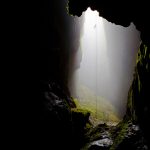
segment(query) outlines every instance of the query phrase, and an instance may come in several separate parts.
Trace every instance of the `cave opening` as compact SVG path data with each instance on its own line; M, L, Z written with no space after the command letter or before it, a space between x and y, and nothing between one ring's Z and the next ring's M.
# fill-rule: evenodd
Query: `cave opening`
M96 149L140 149L147 149L147 142L149 135L149 84L149 66L150 61L149 46L149 38L148 3L143 2L139 3L134 3L134 8L130 1L118 3L114 1L111 3L96 0L92 1L64 0L46 1L42 2L40 13L40 45L41 51L38 53L39 59L36 59L38 68L38 85L35 84L36 93L33 92L34 98L38 102L37 113L34 111L40 122L36 124L42 135L38 134L38 138L51 149L53 146L57 149L72 149L77 150L82 147L89 150ZM112 121L113 115L119 123L115 126L104 124ZM90 6L92 10L97 10L99 14L95 11L95 18L89 8L90 13L84 12ZM89 123L92 120L95 124ZM137 50L138 54L136 59ZM91 110L91 104L93 107ZM105 107L109 105L111 107ZM84 111L86 109L89 111Z
M125 115L126 109L127 98L129 89L133 80L134 68L136 64L136 57L140 43L140 34L132 22L128 27L116 25L99 16L99 13L88 8L80 17L83 23L79 26L80 30L80 36L79 47L74 57L73 63L76 67L73 71L71 79L69 85L71 93L77 103L77 107L90 111L91 115L90 121L94 124L98 124L102 122L113 124L117 124L123 117Z

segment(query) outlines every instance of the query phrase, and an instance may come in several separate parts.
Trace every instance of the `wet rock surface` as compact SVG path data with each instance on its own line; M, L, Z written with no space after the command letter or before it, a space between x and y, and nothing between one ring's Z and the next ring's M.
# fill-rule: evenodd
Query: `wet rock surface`
M133 150L141 150L139 149L143 150L148 149L148 144L145 137L144 136L144 135L138 124L133 124L133 122L129 121L123 121L117 125L115 130L112 133L113 138L113 142L114 142L110 149L111 150L115 149L118 150L125 150L129 148Z
M87 145L82 149L85 150L93 150L102 149L106 150L110 148L110 147L113 143L113 141L111 137L111 129L115 128L113 127L111 127L104 123L102 124L100 124L95 127L91 128L87 134L86 135L86 142L89 144L85 144Z
M132 124L131 121L129 124L128 122L127 128L126 126L125 133L124 132L123 137L119 144L115 146L114 144L114 147L111 149L115 148L117 150L125 150L129 148L133 150L148 150L148 145L147 145L148 143L146 141L140 128L139 125ZM115 140L118 138L116 137L117 138L113 140Z
M120 123L116 126L109 126L105 124L100 124L96 127L95 128L91 128L91 131L85 136L88 136L87 145L86 143L82 150L122 150L126 150L130 148L130 149L135 150L148 150L148 148L147 143L139 126L134 124L133 123L129 121L130 122L122 122Z
M103 149L107 150L107 149L111 148L110 147L113 143L113 141L109 138L105 138L103 139L102 139L92 142L89 148L89 150Z

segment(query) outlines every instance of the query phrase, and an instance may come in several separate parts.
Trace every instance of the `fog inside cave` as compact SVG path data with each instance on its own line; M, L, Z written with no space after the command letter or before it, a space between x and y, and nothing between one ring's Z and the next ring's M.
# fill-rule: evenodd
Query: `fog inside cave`
M137 53L140 43L140 34L132 22L129 27L125 27L111 23L99 16L99 13L88 8L82 15L84 21L81 34L80 35L80 45L78 50L76 56L75 62L78 67L73 74L72 80L73 88L71 88L71 92L72 96L76 98L79 104L85 108L89 107L88 109L92 111L96 118L100 117L103 119L112 120L109 118L115 118L114 116L118 116L118 118L122 118L125 115L128 92L132 82ZM112 111L115 115L113 116Z

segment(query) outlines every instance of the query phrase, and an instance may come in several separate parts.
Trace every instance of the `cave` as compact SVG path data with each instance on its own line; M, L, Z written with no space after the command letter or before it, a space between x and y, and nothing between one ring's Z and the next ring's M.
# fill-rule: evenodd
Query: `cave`
M93 117L95 123L100 121L114 124L118 122L122 119L126 111L126 107L128 91L133 79L133 74L135 66L137 52L139 48L140 42L140 32L136 28L132 22L128 27L124 27L110 23L105 18L99 17L99 13L96 11L92 11L89 7L80 17L80 23L82 19L82 25L79 25L80 30L79 43L79 47L76 53L72 56L74 61L75 68L71 74L69 87L71 95L74 97L78 105L78 107L90 110L91 112L90 118L93 123ZM74 18L76 23L79 21L77 17L72 17L69 19ZM74 34L72 32L72 37Z
M149 103L150 95L149 97L150 53L149 48L150 44L149 29L149 12L148 3L144 1L138 2L132 4L129 0L122 2L113 1L113 2L94 0L66 0L60 1L56 0L52 1L48 0L44 0L41 4L40 9L40 52L38 61L38 73L39 77L37 82L39 87L35 93L37 107L33 115L37 120L36 126L38 126L35 136L37 138L36 145L42 144L42 149L51 149L55 150L59 149L74 150L99 150L103 149L108 150L124 150L128 149L137 150L149 150L149 110L150 108ZM70 91L70 83L73 70L77 67L74 63L74 57L80 45L79 40L81 32L81 27L84 23L80 16L86 11L89 6L91 10L99 12L99 16L105 18L108 22L128 28L133 23L135 27L140 33L140 44L137 50L137 55L132 82L128 90L126 109L121 121L115 126L110 126L105 123L99 124L97 126L93 127L89 119L90 115L89 111L82 109L78 109L76 102ZM75 17L80 21L75 21Z

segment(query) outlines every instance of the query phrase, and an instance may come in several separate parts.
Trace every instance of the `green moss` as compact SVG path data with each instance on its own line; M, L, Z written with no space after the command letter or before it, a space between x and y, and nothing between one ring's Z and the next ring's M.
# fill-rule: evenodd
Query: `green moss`
M80 98L79 100L74 98L73 99L77 107L77 108L86 110L90 112L91 114L90 118L91 122L95 125L99 124L100 121L102 121L106 123L109 122L118 123L120 121L116 111L112 104L106 99L102 97L95 95L95 93L88 88L82 85L81 84L78 88L78 95Z
M146 59L146 58L148 55L148 47L146 45L142 44L141 45L138 51L138 54L136 62L138 65L138 63L143 66L143 62L145 62L142 60ZM150 56L149 57L150 59Z
M121 121L123 122L119 123L118 127L119 131L116 133L116 137L114 138L114 142L110 149L111 150L115 150L118 146L121 142L122 144L122 142L124 139L127 132L128 126L128 122Z
M94 127L90 128L90 130L86 133L85 137L86 135L86 139L88 142L89 143L96 140L100 139L102 133L106 132L106 131L110 130L110 128L107 124L103 123L105 124L100 124Z
M84 116L86 116L90 114L90 112L89 111L85 109L73 108L70 110L74 113L81 114Z
M148 47L142 43L141 42L140 48L139 48L137 57L136 62L136 66L134 75L133 82L129 91L128 95L127 108L127 112L126 116L128 119L132 119L132 121L136 121L137 119L136 112L134 104L136 102L138 98L138 94L140 94L143 88L143 83L142 79L143 77L141 73L141 72L145 72L149 70L149 61L148 54L149 56L148 52L149 54L148 49Z
M85 128L88 132L91 128L93 126L89 123L87 123Z
M98 139L100 136L100 130L99 130L96 128L93 129L92 127L90 131L89 129L89 131L86 135L86 140L90 142L91 142Z
M77 108L79 105L79 103L77 99L72 97L71 98L74 102Z
M144 47L144 59L146 57L148 48L145 44Z
M139 91L141 87L141 83L139 83L140 81L137 75L135 75L134 80L131 87L130 88L128 94L127 107L127 111L125 117L126 120L132 120L134 122L138 121L137 120L137 118L135 110L134 101L135 103L135 99L134 92L136 87L136 91L138 87Z
M133 91L132 88L130 88L128 96L127 106L129 109L132 109L133 105L132 100ZM131 111L132 110L130 110L130 111Z
M69 8L69 0L68 1L66 5L66 9L67 13L69 16L74 17L71 13L70 15Z

